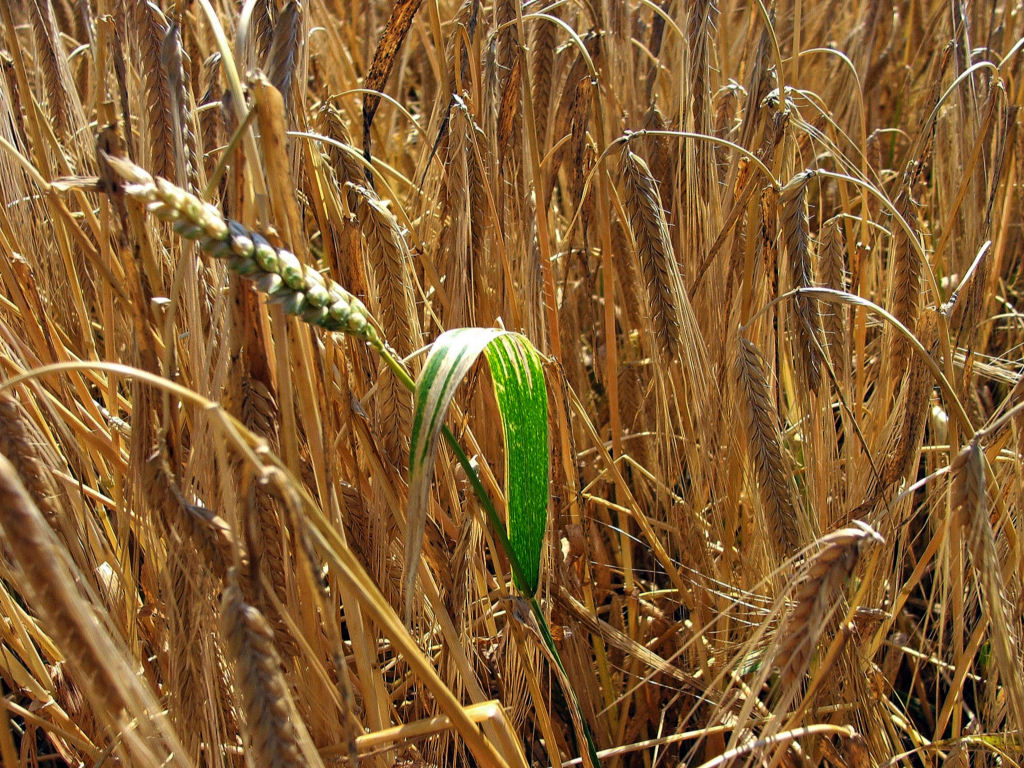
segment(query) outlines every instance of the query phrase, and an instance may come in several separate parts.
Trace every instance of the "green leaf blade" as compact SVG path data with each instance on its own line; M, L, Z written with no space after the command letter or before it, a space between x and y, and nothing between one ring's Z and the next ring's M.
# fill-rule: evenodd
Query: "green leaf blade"
M462 328L445 332L434 343L416 383L413 426L410 449L410 483L408 504L404 593L406 620L411 616L413 589L422 546L434 462L445 417L456 390L482 352L490 368L503 429L505 452L505 485L508 510L508 536L498 536L509 544L506 554L512 562L517 589L534 595L539 582L540 555L547 520L548 470L547 396L541 357L525 336L498 329Z
M508 530L511 547L518 559L527 582L516 584L522 592L533 596L539 584L540 558L547 521L548 487L548 462L547 397L542 361L532 346L519 342L523 337L501 336L489 343L484 351L489 364L502 422L505 452L505 485L508 508Z

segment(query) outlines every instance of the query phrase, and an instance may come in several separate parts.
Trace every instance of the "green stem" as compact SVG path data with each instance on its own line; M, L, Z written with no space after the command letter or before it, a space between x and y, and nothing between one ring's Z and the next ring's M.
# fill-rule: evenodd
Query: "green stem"
M447 442L455 454L457 459L465 472L476 495L481 504L498 540L499 545L508 558L516 584L527 584L525 572L509 541L503 522L500 518L489 495L483 485L478 473L454 435L445 424L442 429Z
M530 596L530 606L541 632L542 637L561 673L558 680L569 682L566 670L555 645L550 629L536 596ZM588 754L594 768L600 768L601 764L594 739L589 726L583 715L581 707L573 689L566 684L562 685L563 693L578 713L587 745Z

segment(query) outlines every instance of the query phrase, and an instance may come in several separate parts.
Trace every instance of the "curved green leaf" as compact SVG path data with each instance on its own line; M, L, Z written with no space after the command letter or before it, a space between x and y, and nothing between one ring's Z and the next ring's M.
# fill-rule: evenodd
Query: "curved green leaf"
M505 485L508 508L508 530L511 547L520 564L526 583L516 583L519 590L529 595L535 594L539 581L540 557L547 520L548 490L548 461L547 396L542 361L533 346L522 336L503 335L493 340L484 350L490 369L503 427L505 463Z
M445 332L434 343L416 383L410 458L410 484L407 517L405 580L406 616L410 615L413 590L421 550L434 462L445 416L455 392L481 353L486 353L503 429L505 453L505 488L508 513L508 536L498 535L513 566L517 589L532 596L539 582L540 553L546 526L548 494L548 450L547 397L541 357L525 336L499 329L463 328Z

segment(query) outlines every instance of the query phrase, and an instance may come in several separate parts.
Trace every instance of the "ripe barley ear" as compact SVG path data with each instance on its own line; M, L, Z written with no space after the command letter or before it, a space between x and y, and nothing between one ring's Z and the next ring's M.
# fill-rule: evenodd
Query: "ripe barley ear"
M405 235L387 205L371 191L361 188L358 212L368 251L367 261L373 276L379 310L378 316L387 339L401 357L407 356L421 345L421 335L411 275L411 255ZM400 465L404 461L412 414L411 400L394 377L385 374L381 376L378 403L378 414L386 452L393 463Z
M813 287L813 269L809 244L809 229L806 205L806 187L814 175L812 170L795 175L782 189L779 200L782 232L788 257L791 287L795 289ZM794 333L793 358L796 368L802 375L806 389L816 393L822 381L824 339L820 309L816 300L797 294L791 303L792 311L790 315Z
M836 612L840 590L856 564L863 544L882 542L881 536L866 524L856 521L853 525L823 536L816 543L818 550L807 561L795 591L794 606L785 623L780 636L781 642L773 664L779 671L783 698L790 698L794 693L807 668L816 645L831 616ZM780 703L782 709L789 705Z
M291 101L292 83L295 72L301 58L303 19L303 6L295 0L290 0L281 10L277 17L265 66L268 79L281 94L284 100L286 114L291 114L289 107Z
M139 41L138 61L146 100L146 107L142 115L146 129L144 133L144 163L156 175L179 181L174 150L176 141L172 101L167 76L161 61L161 51L168 28L167 20L161 10L153 2L144 2L137 6L134 19Z
M828 288L839 291L846 291L845 242L842 227L840 221L834 220L825 225L821 245L821 255L819 261L819 282ZM849 366L849 344L846 331L848 311L847 306L840 304L832 304L822 315L822 323L823 337L837 378L841 383Z
M737 363L738 382L744 413L749 456L754 469L774 553L781 559L793 552L799 545L798 514L788 479L792 472L783 449L781 433L771 395L763 357L754 343L740 336Z
M36 62L40 69L49 107L49 118L58 137L66 141L71 141L75 133L84 123L84 112L68 66L67 59L61 46L61 39L51 3L44 0L31 0L27 3L36 50Z
M630 224L643 279L650 319L653 327L655 345L663 360L679 360L682 356L683 304L685 300L680 272L673 252L659 192L646 162L626 146L620 156L620 170L624 192L624 206L630 218Z
M0 398L0 453L10 461L36 506L50 525L56 529L59 524L57 501L59 490L52 476L52 470L57 468L50 453L46 440L30 419L19 401L10 395L2 394Z
M249 754L256 765L273 766L277 768L298 768L302 766L323 766L322 762L298 713L281 670L281 661L273 641L273 630L265 618L255 607L244 602L238 586L232 579L224 593L221 604L221 632L233 670L236 695L243 714Z
M906 223L913 236L913 240L898 220L893 220L889 274L890 312L912 332L916 331L921 308L923 264L915 246L914 240L919 240L918 204L912 199L910 187L905 187L896 202L896 211L899 218ZM898 367L910 352L906 340L887 326L884 336L884 355L891 365Z

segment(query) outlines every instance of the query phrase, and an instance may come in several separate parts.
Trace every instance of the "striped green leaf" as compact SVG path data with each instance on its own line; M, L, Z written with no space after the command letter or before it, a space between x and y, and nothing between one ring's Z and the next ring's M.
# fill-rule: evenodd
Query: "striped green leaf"
M407 616L410 612L415 576L421 551L434 463L446 412L458 387L483 352L490 368L503 431L505 454L505 483L508 534L497 537L509 549L506 553L512 563L517 589L529 595L535 594L539 580L540 554L546 526L548 495L548 449L547 396L541 357L525 336L499 329L465 328L445 332L434 343L416 384L410 459L410 484L407 519L405 590Z

